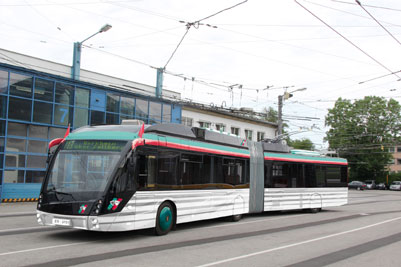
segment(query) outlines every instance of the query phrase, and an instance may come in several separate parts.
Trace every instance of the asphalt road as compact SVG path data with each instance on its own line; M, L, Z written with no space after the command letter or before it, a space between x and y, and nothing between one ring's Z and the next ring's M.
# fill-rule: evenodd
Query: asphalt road
M389 191L350 191L348 205L334 208L330 208L316 214L299 211L248 215L238 222L231 222L221 219L178 225L176 230L165 236L154 236L152 229L120 233L103 233L38 226L36 220L34 203L13 203L0 205L0 266L164 266L322 266L401 266L401 192Z

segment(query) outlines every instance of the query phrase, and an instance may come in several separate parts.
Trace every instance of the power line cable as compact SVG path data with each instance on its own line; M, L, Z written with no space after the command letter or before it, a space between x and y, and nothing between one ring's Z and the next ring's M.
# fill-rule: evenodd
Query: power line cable
M354 16L370 20L370 18L366 16L364 16L350 12L339 9L338 9L324 5L313 2L312 1L304 0L304 1L314 5L322 7L327 9L334 10L338 12L345 13ZM387 24L398 27L401 27L401 25L392 23L390 22L384 22Z
M393 38L397 43L401 45L401 42L389 31L387 29L366 9L364 7L359 0L355 0L356 3L371 17L377 24Z
M202 19L198 20L194 22L187 22L186 25L186 30L184 34L178 44L174 50L172 54L163 68L165 70L168 64L171 60L181 44L188 33L191 27L198 28L200 24L201 21L208 19L217 15L223 12L234 8L247 2L249 0L245 0L245 1L238 3L232 6L219 11ZM209 25L207 24L207 26L211 26Z
M296 0L294 0L295 2L309 13L314 17L320 21L333 31L340 36L349 43L361 52L367 56L379 65L391 73L393 73L393 71L388 68L380 62L374 58L351 41L324 21L311 11L301 4ZM394 75L398 78L400 79L400 77L396 74L392 74Z
M383 9L393 11L401 12L401 9L398 9L386 7L371 5L365 5L363 6L379 9ZM331 0L332 2L336 2L346 4L353 5L357 5L357 4L349 2L342 1L336 0Z

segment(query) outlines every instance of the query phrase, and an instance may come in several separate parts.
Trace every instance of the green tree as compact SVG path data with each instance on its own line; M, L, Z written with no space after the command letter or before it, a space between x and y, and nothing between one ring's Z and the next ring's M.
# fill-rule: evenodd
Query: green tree
M330 126L330 130L327 133L326 139L329 143L331 149L335 149L340 155L348 160L350 168L350 179L361 180L371 179L380 180L387 174L387 166L392 157L388 151L388 147L393 145L399 141L399 134L401 127L401 107L399 103L393 99L387 100L381 97L369 96L363 99L354 101L353 103L349 100L339 98L336 102L334 107L328 111L326 118L326 126Z
M277 123L278 121L278 111L277 111L271 107L267 108L265 107L262 112L266 114L264 118L264 120L269 121L267 122Z
M289 139L288 145L296 149L300 149L309 150L313 151L315 149L314 145L311 140L307 138L305 138L301 139L293 140Z

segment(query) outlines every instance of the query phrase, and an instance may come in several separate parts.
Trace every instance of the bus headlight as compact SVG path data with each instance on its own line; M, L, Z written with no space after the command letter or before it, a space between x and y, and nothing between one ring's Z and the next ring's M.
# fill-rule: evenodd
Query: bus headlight
M42 222L41 215L39 214L37 214L37 220L38 224L44 224Z
M98 219L96 218L91 218L91 224L92 224L91 228L94 229L98 229L100 228Z
M93 209L93 213L97 215L99 214L102 208L102 204L103 204L102 200L98 200L95 205Z

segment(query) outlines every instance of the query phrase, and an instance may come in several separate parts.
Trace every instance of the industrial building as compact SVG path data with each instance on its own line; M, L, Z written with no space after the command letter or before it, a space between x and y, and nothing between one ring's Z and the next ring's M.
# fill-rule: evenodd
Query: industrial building
M189 117L196 122L192 126L199 126L233 133L247 139L253 140L267 138L272 138L276 135L277 125L260 120L232 113L211 107L201 108L197 104L180 102L180 93L164 90L161 98L156 96L155 87L84 70L81 70L79 80L71 78L71 66L61 64L5 50L0 50L0 200L4 202L33 200L38 197L42 181L45 175L48 143L55 138L63 137L70 124L72 130L88 124L120 124L123 119L139 119L148 124L163 123L183 123L188 124Z

